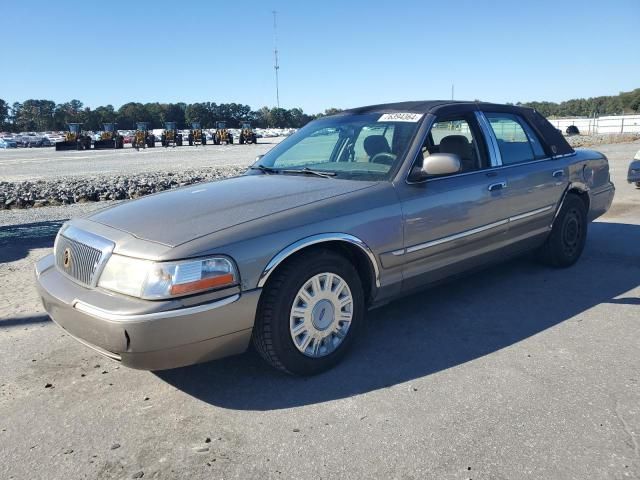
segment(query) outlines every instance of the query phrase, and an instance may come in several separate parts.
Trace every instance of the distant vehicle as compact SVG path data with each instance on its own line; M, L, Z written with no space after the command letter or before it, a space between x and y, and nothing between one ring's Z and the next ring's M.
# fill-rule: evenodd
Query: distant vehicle
M215 145L228 144L233 144L233 135L231 131L226 128L226 122L222 121L218 121L216 124L216 130L213 141Z
M628 173L628 177L627 179L629 183L635 183L636 188L640 188L640 149L634 157L634 159L631 163L629 167Z
M43 147L54 147L56 142L52 141L50 138L46 137L42 137L40 146Z
M150 132L148 127L149 123L147 122L137 122L136 130L131 142L133 147L137 149L143 148L144 149L148 147L151 148L155 147L155 136Z
M177 130L177 122L170 121L165 122L165 127L164 131L161 136L161 145L164 147L174 147L183 145L183 134Z
M1 138L0 141L0 148L6 149L11 148L17 148L17 143L15 140L8 138Z
M580 135L580 132L577 126L573 125L569 125L566 130L566 134L570 136L576 135Z
M252 144L250 143L257 144L257 137L249 122L243 122L239 135L239 143L242 144Z
M20 142L21 146L27 148L33 148L42 147L46 137L40 137L33 135L26 135L20 138ZM47 141L48 143L48 138Z
M69 131L65 133L65 139L55 144L56 151L73 150L87 150L91 148L91 138L81 130L81 123L68 123Z
M188 136L188 141L190 146L206 145L207 140L205 132L202 129L200 122L192 122L192 127L190 131L189 129Z
M117 133L116 124L117 123L109 122L103 124L103 131L95 135L94 149L122 149L124 145L123 137Z

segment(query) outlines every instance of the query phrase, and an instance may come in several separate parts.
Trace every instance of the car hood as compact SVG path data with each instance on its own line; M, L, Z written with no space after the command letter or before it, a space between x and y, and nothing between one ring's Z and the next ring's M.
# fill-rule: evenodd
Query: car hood
M376 182L277 174L261 174L244 176L167 191L102 210L88 217L92 221L126 232L138 238L173 247L206 235L274 214L373 186Z

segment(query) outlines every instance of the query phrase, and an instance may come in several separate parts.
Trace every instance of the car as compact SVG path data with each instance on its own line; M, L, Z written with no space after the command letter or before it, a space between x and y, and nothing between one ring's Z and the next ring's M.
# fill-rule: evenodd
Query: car
M627 179L629 183L635 183L636 188L640 188L640 149L634 157L633 161L629 164L628 175Z
M193 364L244 352L251 342L266 362L288 374L312 375L336 366L362 333L368 310L468 271L532 251L548 266L569 267L579 259L585 244L589 222L608 211L615 193L606 156L593 150L573 150L562 135L537 111L522 107L475 102L419 101L355 108L311 122L258 158L245 174L226 180L189 186L123 203L65 223L57 234L53 252L36 263L36 284L45 308L53 320L75 338L104 355L136 369L160 370Z
M4 137L6 138L0 138L0 148L6 149L11 148L17 148L17 143L14 139Z
M44 137L37 136L33 134L29 134L21 137L18 143L23 147L28 148L39 147L43 146L43 141Z
M569 136L580 135L580 132L577 126L573 125L571 125L566 128L566 134Z

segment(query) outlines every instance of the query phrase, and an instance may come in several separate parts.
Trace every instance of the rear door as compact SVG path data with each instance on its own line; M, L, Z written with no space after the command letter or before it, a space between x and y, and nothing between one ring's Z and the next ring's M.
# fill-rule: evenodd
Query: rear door
M555 160L549 156L536 133L523 117L512 113L484 111L484 115L496 139L500 157L501 171L506 183L503 194L508 206L509 228L509 241L514 242L547 232L553 220L558 203L568 184L568 172L565 162Z

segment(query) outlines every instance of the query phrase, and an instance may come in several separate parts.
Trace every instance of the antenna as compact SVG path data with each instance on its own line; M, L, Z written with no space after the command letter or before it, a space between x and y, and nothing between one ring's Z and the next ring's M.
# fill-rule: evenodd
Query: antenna
M453 102L454 98L454 85L452 82L451 91L451 99Z
M275 59L274 65L276 85L276 89L277 107L280 108L279 95L279 80L278 76L279 66L278 56L277 39L277 20L276 22L277 11L272 11L273 15L274 42L274 61Z

